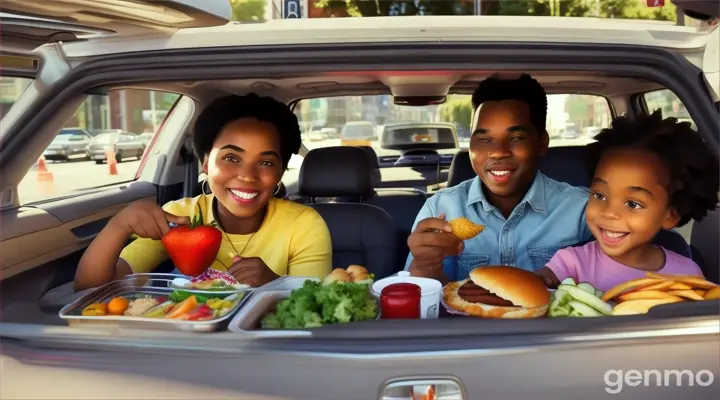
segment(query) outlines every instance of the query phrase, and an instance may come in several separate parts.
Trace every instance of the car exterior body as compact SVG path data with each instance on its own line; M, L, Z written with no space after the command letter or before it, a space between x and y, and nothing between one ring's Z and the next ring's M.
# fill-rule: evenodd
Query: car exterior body
M184 151L192 119L217 95L260 91L290 104L300 99L374 93L437 95L457 92L469 95L489 70L512 74L524 69L544 78L549 93L576 93L581 82L594 81L582 89L611 98L613 114L648 111L630 100L647 91L669 88L684 102L709 147L717 147L720 124L711 83L719 76L706 49L719 32L616 20L515 17L438 17L290 20L248 24L229 23L230 11L227 1L165 1L161 9L127 8L123 19L99 1L88 11L70 1L53 2L56 18L72 14L75 25L61 27L64 34L88 32L78 21L121 35L50 43L28 52L42 60L36 83L7 113L0 128L0 186L2 193L2 321L0 326L3 398L116 398L118 386L127 398L202 398L346 400L408 398L408 388L437 386L464 400L490 398L603 398L620 388L626 398L711 398L716 389L687 381L703 370L720 376L720 309L715 302L700 302L660 308L641 316L504 321L458 318L435 321L376 321L297 332L278 332L271 338L225 332L206 335L194 332L165 332L108 327L95 329L70 327L56 321L59 305L77 298L75 292L62 295L56 290L69 281L80 253L113 215L132 202L143 199L163 203L188 195ZM21 178L46 148L85 92L105 87L135 87L168 87L186 94L172 107L150 151L144 152L135 180L31 204L21 204L15 192ZM397 189L439 179L439 166L420 171L416 167L384 169L385 183ZM634 385L643 371L674 371L686 380ZM38 2L6 1L2 5L33 12L54 12ZM346 139L345 145L372 144L373 133ZM7 50L22 51L24 42L12 36L2 44ZM362 223L345 223L350 235L361 231ZM357 123L373 132L373 122ZM42 29L59 28L45 20ZM158 7L157 2L139 2L148 7ZM542 76L545 70L561 76ZM607 86L622 90L601 92ZM606 78L612 69L617 80Z
M85 154L85 147L91 142L93 138L86 130L78 128L63 128L58 134L42 155L48 160L67 161L72 157Z

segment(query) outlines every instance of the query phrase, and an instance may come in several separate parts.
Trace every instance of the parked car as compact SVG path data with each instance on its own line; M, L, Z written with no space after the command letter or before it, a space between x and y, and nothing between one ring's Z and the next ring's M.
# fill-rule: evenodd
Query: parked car
M341 145L346 146L371 146L372 142L376 137L372 123L368 121L352 121L346 123L341 130L340 135Z
M125 158L132 158L141 159L146 147L138 135L131 134L123 131L118 130L116 131L110 131L98 134L86 148L86 153L88 158L94 160L97 164L101 164L107 160L107 154L108 148L114 148L115 160L119 163Z
M600 127L593 126L585 128L585 129L584 133L587 138L591 139L593 138L602 131L601 127Z
M93 138L86 130L79 128L64 128L56 136L43 154L46 160L61 161L68 161L71 157L86 154L85 149Z

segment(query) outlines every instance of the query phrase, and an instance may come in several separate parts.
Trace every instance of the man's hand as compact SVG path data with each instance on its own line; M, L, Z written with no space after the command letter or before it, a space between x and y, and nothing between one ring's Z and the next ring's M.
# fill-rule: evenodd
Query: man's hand
M416 228L411 234L408 239L408 245L413 258L411 269L411 274L421 276L439 278L442 276L442 263L445 257L458 255L463 249L463 242L453 234L450 226L445 219L445 215L441 214L438 218L428 218L419 222Z
M254 257L244 258L237 255L233 260L233 265L229 268L228 272L233 275L238 282L255 287L259 287L280 277L266 265L260 257Z

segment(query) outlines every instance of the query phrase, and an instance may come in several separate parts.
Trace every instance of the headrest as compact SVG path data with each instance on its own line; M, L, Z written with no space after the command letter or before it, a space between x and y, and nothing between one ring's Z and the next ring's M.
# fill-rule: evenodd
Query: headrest
M590 180L585 159L585 146L564 146L562 147L550 147L545 156L540 158L540 171L547 176L555 180L567 183L574 186L579 186L590 187Z
M378 169L379 167L379 163L376 151L370 146L355 146L361 149L365 152L369 162L370 162L370 168L373 169Z
M475 177L477 173L473 170L469 155L469 150L463 149L457 152L453 158L448 174L448 178L447 187L452 187L464 181Z
M318 148L309 151L302 163L299 176L299 194L303 196L312 197L368 196L372 195L373 191L371 176L371 169L366 152L357 147L345 146Z
M540 158L540 171L547 176L555 180L567 183L574 186L582 186L589 187L590 178L589 178L585 161L585 146L565 146L563 147L550 147L545 155ZM448 175L448 181L447 186L451 187L476 176L471 163L468 150L464 149L457 152L452 161Z

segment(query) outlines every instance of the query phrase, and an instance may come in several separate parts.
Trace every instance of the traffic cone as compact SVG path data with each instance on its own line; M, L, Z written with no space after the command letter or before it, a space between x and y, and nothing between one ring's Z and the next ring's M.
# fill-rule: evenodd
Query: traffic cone
M112 175L116 175L118 174L117 165L117 161L115 157L114 150L111 146L106 151L106 157L109 168L109 174Z
M41 156L38 160L37 165L37 177L36 177L41 194L42 193L46 195L54 193L55 189L54 177L53 173L48 170L46 163L45 157Z

